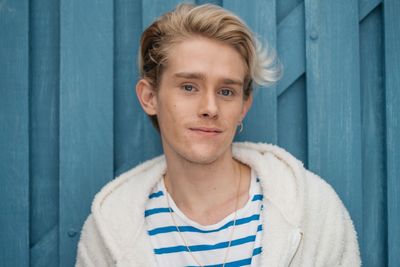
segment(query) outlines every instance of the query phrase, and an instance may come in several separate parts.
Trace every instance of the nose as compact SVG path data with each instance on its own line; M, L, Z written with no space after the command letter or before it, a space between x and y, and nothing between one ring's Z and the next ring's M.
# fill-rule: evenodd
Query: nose
M202 96L200 100L199 108L199 112L198 113L200 117L205 118L214 119L218 117L219 110L217 101L217 97L213 91L214 90L209 90L211 91L205 92Z

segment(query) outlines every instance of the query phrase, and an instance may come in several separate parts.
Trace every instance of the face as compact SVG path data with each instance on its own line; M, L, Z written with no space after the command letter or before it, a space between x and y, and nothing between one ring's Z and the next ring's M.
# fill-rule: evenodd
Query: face
M209 164L223 157L231 157L231 145L238 125L243 119L251 104L251 97L244 101L243 96L243 86L245 75L245 63L239 53L231 47L220 42L200 37L194 37L173 46L168 55L168 61L160 80L159 88L146 98L148 105L145 111L150 115L157 115L161 134L164 151L167 157L177 157L193 163L202 164Z

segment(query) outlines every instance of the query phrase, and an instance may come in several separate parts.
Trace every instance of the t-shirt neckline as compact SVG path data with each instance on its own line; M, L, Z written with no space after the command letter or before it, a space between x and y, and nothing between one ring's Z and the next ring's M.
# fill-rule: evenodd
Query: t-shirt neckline
M190 226L203 230L207 231L217 229L221 227L227 223L233 220L235 216L235 212L231 213L218 222L214 224L207 225L203 225L192 220L183 213L177 206L175 202L171 196L167 191L165 186L164 179L161 179L161 189L165 194L165 196L169 198L170 207L179 218L185 223ZM256 193L257 182L256 181L257 177L253 169L251 169L251 177L249 189L249 197L245 205L237 211L237 218L239 218L241 214L247 209L248 209L251 204L253 198Z

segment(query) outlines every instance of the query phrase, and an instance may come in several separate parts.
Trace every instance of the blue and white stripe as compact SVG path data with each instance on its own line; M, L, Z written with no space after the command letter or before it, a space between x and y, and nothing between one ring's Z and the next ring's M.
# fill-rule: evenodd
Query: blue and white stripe
M171 212L172 212L179 229L189 246L190 250L196 259L204 266L221 266L225 256L229 242L234 221L234 212L216 224L204 226L197 223L191 220L182 213L170 197L171 208L168 207L166 199L166 190L162 180L153 189L149 196L144 215L148 232L159 266L198 266L191 256L171 218ZM263 231L261 216L263 197L258 179L252 170L252 175L249 193L249 199L245 206L238 211L234 234L231 243L229 251L229 255L225 266L257 266L262 251L261 244L261 239Z

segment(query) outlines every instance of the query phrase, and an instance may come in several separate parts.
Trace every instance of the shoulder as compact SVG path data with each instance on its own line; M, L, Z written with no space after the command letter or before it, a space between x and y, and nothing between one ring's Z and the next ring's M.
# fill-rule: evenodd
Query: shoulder
M311 215L316 216L331 212L334 207L339 210L345 210L344 205L335 191L325 180L305 168L302 163L286 150L275 145L260 143L254 143L247 142L234 144L234 155L240 160L253 168L259 176L263 190L267 198L281 209L282 212L289 218L291 222L297 224L304 216Z

